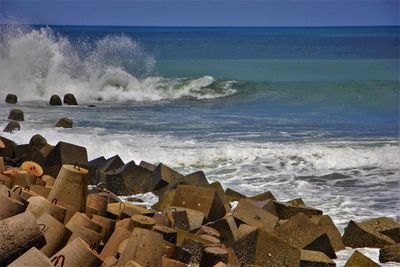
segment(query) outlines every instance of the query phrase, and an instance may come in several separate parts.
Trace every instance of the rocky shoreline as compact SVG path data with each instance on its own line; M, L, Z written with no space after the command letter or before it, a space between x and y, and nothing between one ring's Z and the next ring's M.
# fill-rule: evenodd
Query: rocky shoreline
M335 266L336 253L347 248L379 248L379 262L400 262L400 224L390 218L382 217L360 222L350 220L342 236L332 219L321 210L307 206L301 198L283 202L279 200L269 191L253 196L246 196L229 188L224 190L219 182L210 183L202 171L184 175L161 163L155 165L144 161L124 163L118 155L110 158L101 157L89 161L86 148L80 145L62 142L52 145L42 135L34 135L28 144L19 144L0 136L0 266L126 266L159 267L192 266L210 267L237 266ZM160 199L151 208L122 201L117 196L147 193L154 193ZM347 260L346 267L365 266L380 266L357 250ZM57 104L61 99L52 98ZM18 111L15 117L22 118Z

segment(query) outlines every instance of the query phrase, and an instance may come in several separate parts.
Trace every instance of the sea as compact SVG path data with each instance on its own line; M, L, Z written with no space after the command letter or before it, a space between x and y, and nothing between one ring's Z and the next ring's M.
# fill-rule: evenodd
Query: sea
M400 222L399 78L400 40L400 27L317 27L313 28L225 27L145 27L10 25L2 25L0 33L0 98L4 99L7 93L15 93L19 99L17 106L25 112L25 121L21 123L21 131L2 135L19 143L27 143L32 135L40 133L53 145L62 140L87 147L89 159L118 155L126 162L133 160L137 163L143 160L156 164L162 162L185 175L202 169L210 181L220 181L225 189L230 188L250 196L270 190L281 201L302 197L307 205L320 209L330 215L342 233L349 220L360 221L380 216L388 216ZM79 102L78 106L49 106L50 95L57 94L62 97L65 93L73 93ZM0 128L6 127L8 114L15 106L0 102ZM75 123L72 129L54 128L55 123L62 117L68 117ZM342 266L353 251L349 248L338 253L337 266ZM359 249L377 262L379 249ZM154 203L158 199L148 194L143 197Z

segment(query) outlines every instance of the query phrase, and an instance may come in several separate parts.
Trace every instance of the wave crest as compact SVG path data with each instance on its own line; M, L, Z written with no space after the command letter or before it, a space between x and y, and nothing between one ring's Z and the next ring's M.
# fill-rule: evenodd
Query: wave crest
M139 43L125 35L109 35L94 42L80 40L73 42L48 28L33 29L25 27L2 26L0 34L4 37L0 40L0 94L15 93L23 100L47 100L51 95L56 94L62 95L68 92L76 95L79 100L88 101L98 99L109 101L155 101L187 97L196 99L213 98L230 95L236 92L232 87L233 82L219 82L209 75L198 78L168 78L153 76L156 61L155 57L145 51Z

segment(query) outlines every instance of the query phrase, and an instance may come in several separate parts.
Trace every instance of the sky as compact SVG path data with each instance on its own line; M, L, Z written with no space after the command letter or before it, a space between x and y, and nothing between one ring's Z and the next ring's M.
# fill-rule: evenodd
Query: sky
M0 23L17 23L55 25L113 25L136 26L366 26L399 25L399 0L263 0L239 0L234 1L220 0L195 1L191 0L180 1L172 0L157 1L119 0L100 1L92 0L83 1L75 0L0 0Z

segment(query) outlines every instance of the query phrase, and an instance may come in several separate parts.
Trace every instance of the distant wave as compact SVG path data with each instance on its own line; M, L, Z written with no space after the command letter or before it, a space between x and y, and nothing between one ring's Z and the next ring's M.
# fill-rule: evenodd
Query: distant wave
M48 28L33 29L28 27L2 25L1 29L0 48L0 92L3 96L8 93L16 93L23 100L47 100L51 95L56 94L62 95L68 92L76 95L78 99L89 100L101 99L107 101L154 101L183 98L183 97L198 99L222 97L236 93L232 86L233 82L220 82L210 76L205 76L197 78L167 78L154 76L155 57L145 51L135 40L123 35L109 35L92 43L81 41L73 44L66 38Z

